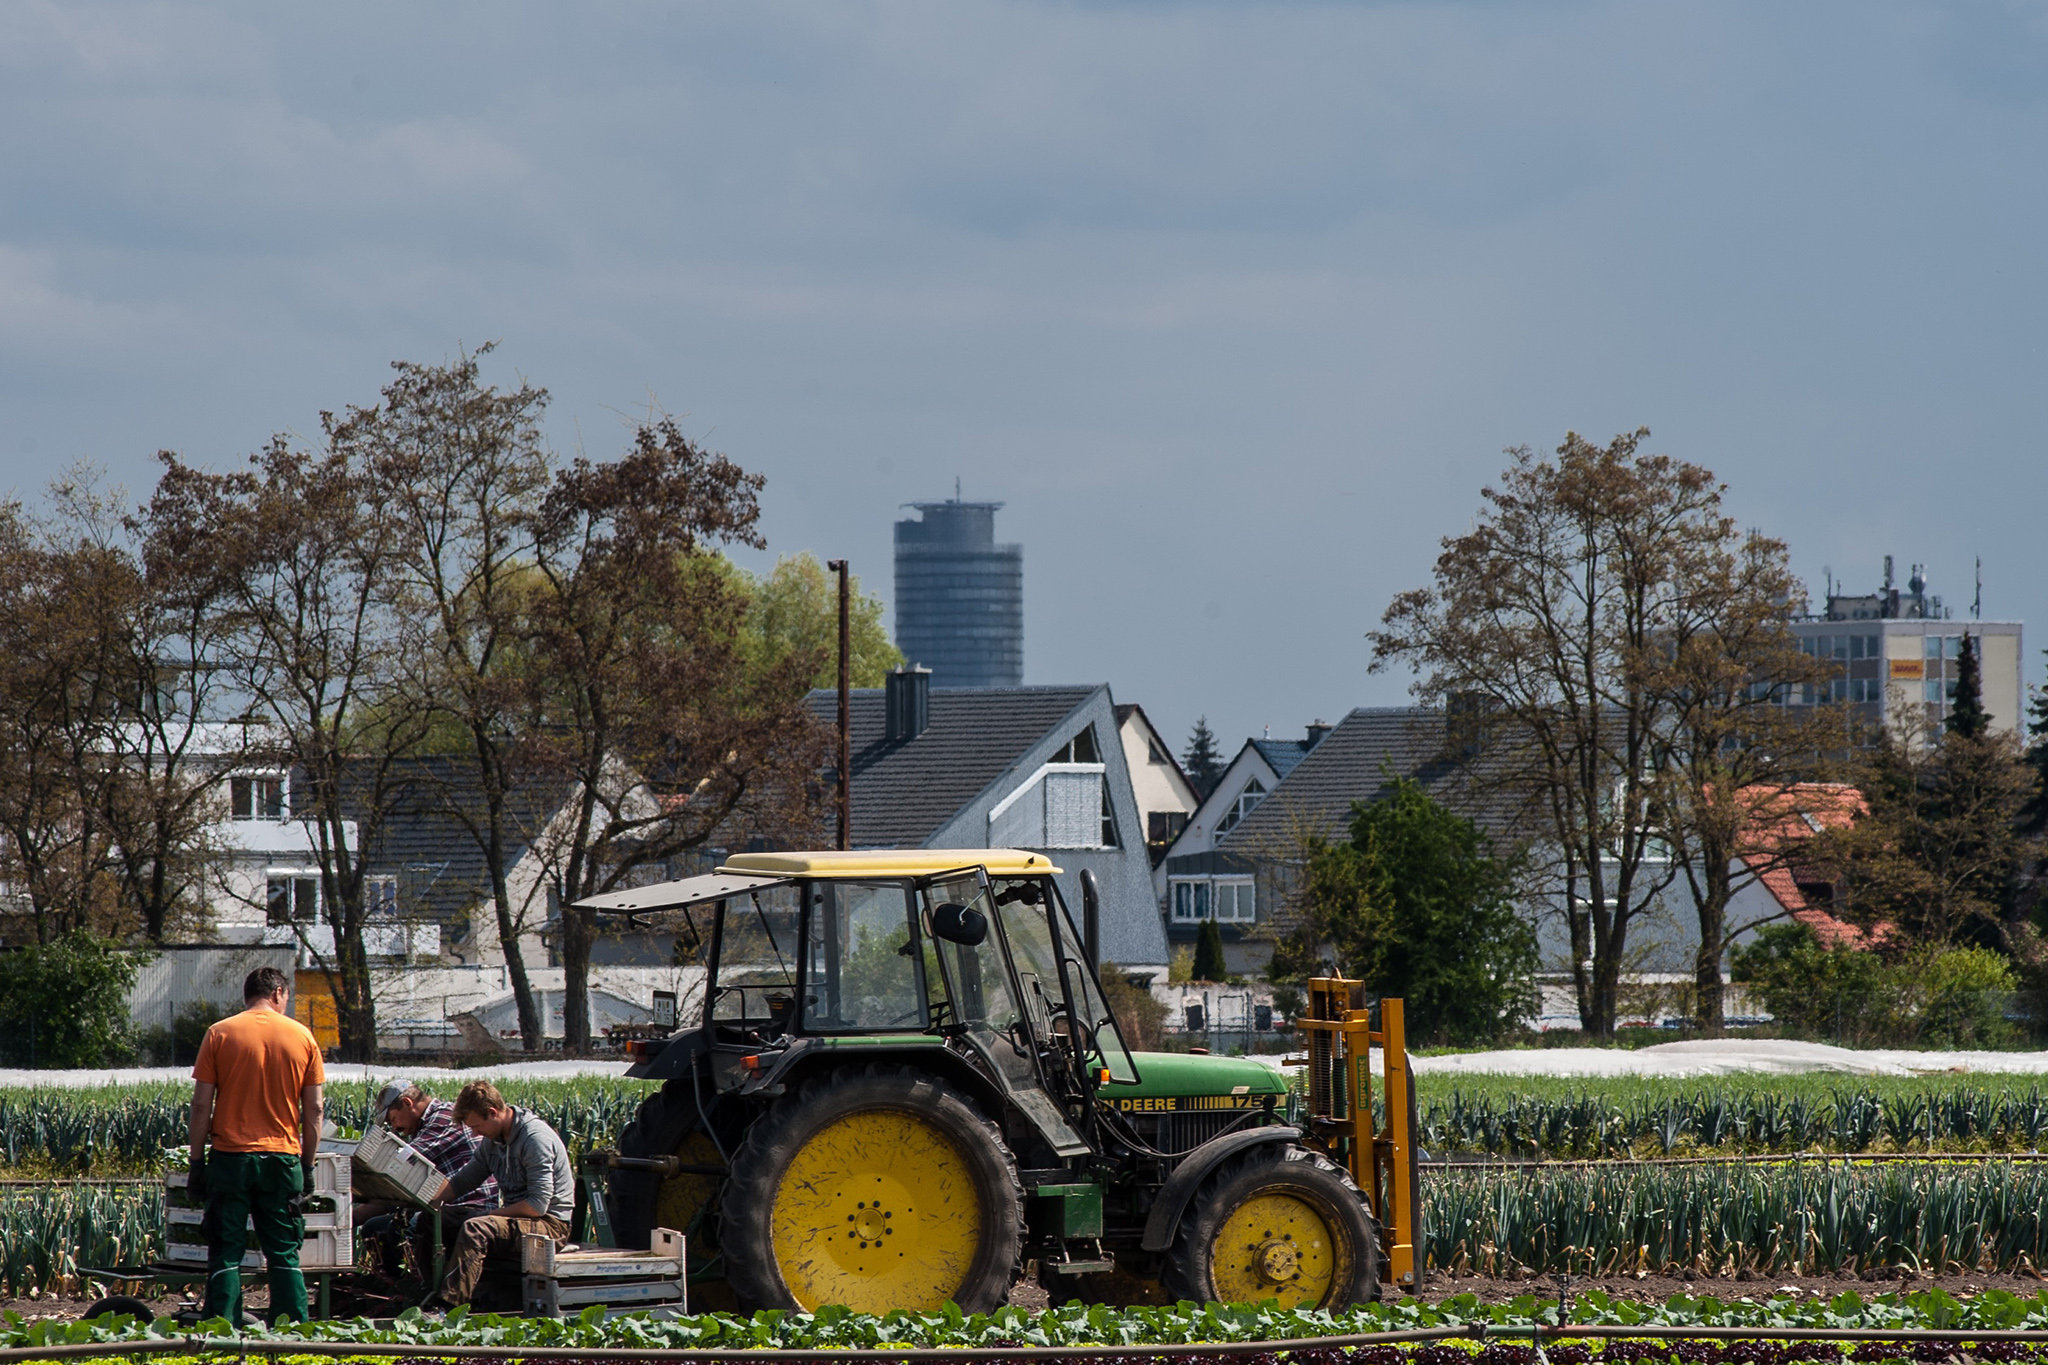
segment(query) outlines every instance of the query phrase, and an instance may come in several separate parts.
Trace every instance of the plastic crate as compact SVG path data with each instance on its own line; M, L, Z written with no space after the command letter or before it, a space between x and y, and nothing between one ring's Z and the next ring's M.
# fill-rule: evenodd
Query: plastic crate
M352 1190L352 1171L349 1152L340 1150L328 1150L324 1147L314 1155L314 1193L334 1195L339 1203L347 1203ZM181 1170L166 1172L164 1180L166 1188L182 1190L187 1186L188 1172Z
M353 1235L349 1229L310 1229L301 1245L299 1258L301 1270L346 1269L354 1265ZM208 1255L207 1246L195 1243L167 1242L165 1246L166 1259L171 1262L204 1266ZM245 1253L242 1264L245 1269L263 1269L266 1264L262 1251L253 1247Z
M303 1215L307 1230L349 1230L352 1225L352 1212L349 1204L338 1201L338 1209L328 1212L309 1212ZM200 1209L171 1207L166 1209L166 1222L173 1225L197 1225L203 1220L204 1212ZM248 1222L253 1234L253 1217Z
M428 1202L438 1193L447 1177L422 1153L382 1125L373 1125L354 1147L354 1161L401 1189L408 1196L422 1203Z

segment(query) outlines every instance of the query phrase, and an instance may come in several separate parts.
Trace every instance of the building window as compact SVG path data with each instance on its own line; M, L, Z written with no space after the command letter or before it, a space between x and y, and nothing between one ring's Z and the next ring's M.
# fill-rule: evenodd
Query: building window
M1100 781L1100 847L1113 848L1119 846L1114 811L1109 797L1107 781Z
M272 874L267 881L266 909L268 922L277 925L318 922L319 917L319 879L315 877Z
M1172 811L1153 811L1147 813L1147 838L1149 843L1158 844L1169 843L1178 838L1185 829L1188 817L1184 812Z
M1224 923L1251 923L1256 920L1254 883L1249 879L1212 880L1206 879L1186 879L1172 882L1172 917L1175 922L1196 923L1212 919Z
M372 876L365 879L365 907L369 918L373 920L391 920L397 918L397 878L393 876Z
M280 820L284 818L284 781L281 775L236 776L230 780L232 818L236 820Z
M1215 918L1219 921L1249 923L1256 919L1254 903L1254 886L1250 880L1224 882L1220 881L1215 884L1213 901Z
M1092 725L1085 728L1054 754L1050 761L1054 763L1101 763Z
M1217 832L1221 834L1231 830L1254 810L1268 792L1261 781L1254 776L1218 822Z
M1924 637L1924 658L1929 659L1945 658L1955 659L1960 657L1961 636L1957 635L1937 636L1929 635Z

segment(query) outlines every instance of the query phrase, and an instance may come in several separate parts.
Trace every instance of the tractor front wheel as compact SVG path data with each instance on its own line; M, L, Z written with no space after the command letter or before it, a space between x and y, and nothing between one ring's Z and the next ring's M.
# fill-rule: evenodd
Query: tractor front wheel
M1282 1307L1333 1310L1378 1298L1378 1240L1376 1224L1355 1185L1340 1168L1305 1149L1256 1153L1226 1168L1205 1185L1182 1223L1164 1272L1165 1287L1177 1298L1199 1302L1254 1303L1277 1299Z
M959 1091L925 1072L843 1072L806 1082L753 1125L735 1158L725 1195L722 1243L730 1282L744 1307L813 1310L832 1303L863 1312L938 1309L951 1300L967 1313L991 1311L1005 1301L1019 1268L1023 1232L1022 1199L1015 1163L996 1129Z

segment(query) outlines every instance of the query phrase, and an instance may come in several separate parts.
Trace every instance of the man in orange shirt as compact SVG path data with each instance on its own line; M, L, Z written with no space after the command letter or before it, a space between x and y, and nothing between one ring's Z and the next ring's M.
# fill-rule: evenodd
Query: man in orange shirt
M250 1220L267 1261L272 1321L307 1318L307 1293L297 1257L304 1237L303 1198L312 1189L314 1159L322 1128L324 1068L313 1033L285 1013L290 984L279 969L264 966L245 979L245 1011L210 1026L198 1054L189 1132L191 1194L205 1203L210 1237L204 1317L226 1317L238 1328L244 1323L240 1272Z

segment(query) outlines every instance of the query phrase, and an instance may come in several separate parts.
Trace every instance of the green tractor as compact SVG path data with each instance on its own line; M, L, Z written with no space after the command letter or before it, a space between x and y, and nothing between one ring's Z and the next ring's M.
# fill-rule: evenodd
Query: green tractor
M1390 1129L1373 1131L1364 1060L1369 1023L1343 983L1316 982L1310 1030L1311 1112L1300 1114L1281 1075L1256 1060L1129 1052L1097 978L1095 883L1084 873L1083 932L1075 931L1046 854L1004 850L744 854L704 876L591 898L580 905L674 937L676 960L701 978L670 1037L632 1043L631 1076L665 1081L642 1105L609 1161L608 1216L619 1245L643 1248L657 1226L687 1234L693 1303L747 1309L933 1309L951 1300L970 1313L1002 1305L1027 1261L1056 1302L1264 1301L1329 1309L1377 1297L1383 1277L1412 1284L1413 1160L1397 1001L1386 1012Z

